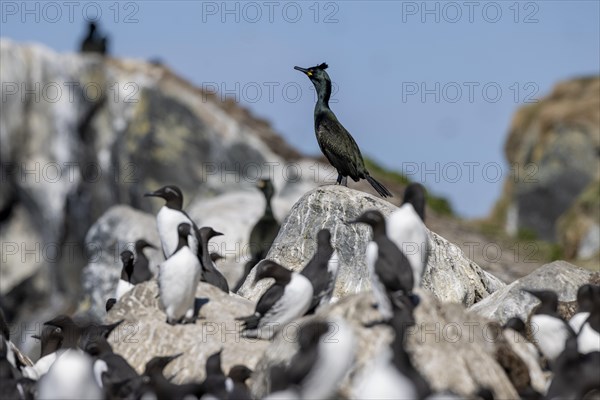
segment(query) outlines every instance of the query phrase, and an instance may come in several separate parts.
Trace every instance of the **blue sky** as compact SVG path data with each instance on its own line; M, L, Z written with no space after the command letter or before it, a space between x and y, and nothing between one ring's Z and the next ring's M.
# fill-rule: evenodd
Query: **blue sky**
M198 86L219 87L258 115L271 121L275 129L306 154L319 154L313 128L314 90L306 77L293 69L293 65L310 66L326 61L337 89L331 107L361 147L362 152L387 167L408 172L411 179L421 181L435 193L447 196L461 216L479 217L487 214L500 194L502 184L510 169L504 157L503 147L513 113L525 103L545 96L558 81L578 76L600 74L600 1L443 1L244 2L228 1L134 1L60 2L2 1L1 35L17 41L39 42L64 53L75 49L84 32L84 22L101 14L100 28L110 34L113 56L145 59L158 58Z

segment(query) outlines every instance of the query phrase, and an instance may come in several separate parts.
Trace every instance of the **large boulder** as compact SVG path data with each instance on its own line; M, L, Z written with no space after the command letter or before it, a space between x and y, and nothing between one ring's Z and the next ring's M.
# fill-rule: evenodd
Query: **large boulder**
M241 364L253 369L267 347L269 342L252 339L246 339L240 336L241 323L234 318L252 314L255 306L249 301L238 296L225 294L217 288L204 283L199 284L196 294L196 302L199 309L199 318L194 324L178 325L170 325L166 323L166 314L159 307L157 280L153 280L136 286L118 301L106 317L108 322L125 321L108 337L114 351L124 357L139 373L143 372L145 363L155 356L183 354L166 369L167 376L177 373L174 382L201 381L205 376L205 366L207 357L223 348L222 365L226 374L232 365Z
M507 179L503 196L499 202L497 211L506 223L508 233L529 232L544 240L556 241L556 223L559 217L569 209L580 194L589 184L600 177L600 77L586 77L563 82L557 85L549 95L538 102L524 106L514 116L505 148L506 157L511 165L511 176Z
M318 188L306 194L296 203L283 223L279 234L266 257L296 271L301 270L313 255L316 248L316 233L325 227L331 231L333 247L337 250L339 258L339 270L333 298L340 298L370 289L369 274L365 259L366 247L371 238L371 229L365 225L347 224L369 209L377 209L387 216L397 208L388 202L372 195L340 186L328 186ZM466 257L461 249L435 233L430 231L430 250L427 268L423 277L423 288L431 291L439 300L447 302L457 302L469 306L486 297L503 286L503 282L486 272ZM252 271L239 293L243 296L256 301L271 283L263 281L253 287L254 271Z
M535 349L526 346L523 338L500 334L497 324L474 313L466 312L462 305L442 303L427 291L418 290L421 301L415 312L416 325L408 330L406 346L414 365L429 382L435 392L451 391L461 396L472 397L479 388L486 387L493 391L495 398L518 398L516 386L523 382L530 383L539 390L543 390L546 381L536 360ZM296 329L306 322L314 318L331 321L341 318L350 326L356 340L355 364L343 380L337 398L353 398L352 387L362 372L369 367L372 360L392 339L393 331L387 327L366 328L364 324L378 318L378 314L371 306L373 299L369 293L350 296L318 312L316 316L306 317L293 323ZM269 370L273 365L288 364L297 351L297 346L292 329L288 326L277 334L256 366L251 388L257 398L264 397L270 389ZM326 340L336 340L336 329ZM512 369L508 366L507 359L512 361ZM518 364L518 374L513 371ZM516 348L523 356L517 356Z
M564 261L556 261L541 267L532 273L500 289L491 295L471 307L470 310L488 318L504 323L515 315L526 321L532 310L540 302L535 297L523 291L523 289L550 290L557 292L561 302L570 302L575 301L578 288L582 285L589 282L592 273Z

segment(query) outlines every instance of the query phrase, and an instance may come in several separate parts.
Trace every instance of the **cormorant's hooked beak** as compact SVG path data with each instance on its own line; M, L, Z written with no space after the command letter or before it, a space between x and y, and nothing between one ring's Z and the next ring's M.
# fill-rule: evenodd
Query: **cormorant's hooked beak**
M312 75L312 72L308 69L297 66L295 66L294 69L304 73L309 77L313 76Z

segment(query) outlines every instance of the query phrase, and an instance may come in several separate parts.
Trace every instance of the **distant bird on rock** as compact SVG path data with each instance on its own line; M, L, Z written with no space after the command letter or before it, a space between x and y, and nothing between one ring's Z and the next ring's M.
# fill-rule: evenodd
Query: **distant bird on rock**
M266 278L272 278L276 281L260 298L255 309L255 313L249 316L235 319L243 321L243 336L251 338L271 339L275 332L291 321L304 315L311 305L313 294L313 287L309 280L301 274L291 271L271 260L263 260L256 267L255 283Z
M219 288L224 292L228 294L229 292L229 287L226 279L217 268L208 249L208 243L211 238L223 235L222 233L214 231L211 227L203 227L199 229L200 237L200 246L202 246L202 270L201 281L206 282L214 286Z
M122 263L121 277L118 282L116 290L116 301L120 300L123 295L133 289L134 285L131 281L134 269L134 256L132 252L128 250L124 250L126 251L121 252L120 256Z
M297 67L293 68L307 75L315 87L318 97L314 112L315 133L321 150L330 163L338 172L337 183L346 185L348 176L357 182L361 179L366 179L381 197L393 197L389 190L371 176L365 167L362 155L358 146L354 139L339 121L329 106L329 102L332 90L331 79L325 70L329 67L326 63L308 68Z
M135 242L135 257L134 264L133 273L131 277L131 282L135 285L152 279L154 275L151 270L149 261L143 251L147 248L157 249L155 248L157 247L143 239L140 239Z
M314 255L300 273L308 278L313 286L313 297L310 308L307 313L314 313L319 306L328 304L332 296L338 271L339 261L337 253L331 244L331 233L326 229L321 229L317 234L317 248Z
M98 53L103 55L108 52L108 37L100 35L98 31L97 25L93 22L89 22L88 27L88 31L87 35L83 40L80 47L80 51L83 53Z
M590 315L590 314L596 307L600 307L600 286L585 284L580 286L577 292L577 298L578 308L576 313L569 319L569 324L575 333L579 333L581 328Z
M423 186L417 183L410 183L405 190L403 201L401 206L388 217L387 222L387 235L403 253L409 261L413 272L415 286L420 287L421 279L427 265L429 246L428 231L424 223L425 219L425 190Z
M253 227L250 234L249 240L250 260L245 264L243 273L235 287L233 292L237 292L242 286L251 270L257 263L265 258L280 230L280 225L273 213L271 201L275 191L272 181L269 179L261 179L257 185L265 197L265 209L263 214Z

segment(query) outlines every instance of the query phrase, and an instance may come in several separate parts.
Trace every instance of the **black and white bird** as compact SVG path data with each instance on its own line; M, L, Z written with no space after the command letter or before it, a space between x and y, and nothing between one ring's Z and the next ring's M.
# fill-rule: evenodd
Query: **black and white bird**
M372 241L367 246L366 257L370 275L372 287L379 311L385 321L393 317L392 303L400 296L411 296L414 283L413 272L409 261L399 248L386 236L386 224L384 216L378 210L369 210L350 223L365 223L372 227L373 235Z
M158 197L163 199L167 202L159 211L157 215L157 227L159 234L165 259L169 258L177 249L178 245L178 226L183 223L187 223L193 228L189 236L188 245L194 254L201 258L201 248L199 245L199 236L198 228L188 215L183 209L183 195L180 189L176 186L172 185L168 185L153 192L147 193L143 196L150 197Z
M150 266L150 262L144 252L145 249L148 248L156 249L157 247L143 239L140 239L135 242L135 257L134 264L133 273L131 277L131 282L135 285L152 279L154 275Z
M37 380L46 373L47 373L51 365L56 361L64 339L62 329L55 326L45 325L42 329L41 335L31 335L35 339L39 339L41 343L41 348L40 357L33 366L28 366L23 369L23 376L27 377L31 379Z
M178 239L178 243L173 254L160 265L158 278L160 301L167 315L167 322L170 324L175 324L179 322L188 323L193 323L195 320L195 297L196 289L201 278L202 268L196 253L191 250L188 244L191 240L193 233L192 225L188 223L182 223L177 226Z
M254 283L266 278L273 278L276 282L266 290L257 303L254 314L250 316L235 318L243 321L243 336L251 338L271 339L275 332L291 321L304 315L311 305L313 294L313 288L311 283L305 276L290 270L271 260L263 260L255 267L256 271Z
M429 245L428 230L425 225L425 190L423 186L417 183L411 183L406 187L402 205L387 218L387 235L403 253L409 261L413 272L414 280L416 287L420 286L422 276L427 265Z
M353 388L354 398L367 399L423 399L430 395L431 390L427 382L413 366L409 356L404 347L405 339L408 330L414 323L412 312L411 303L407 302L408 308L402 307L395 307L393 316L389 322L394 331L394 338L390 346L383 348L377 356L364 368L362 373L356 379Z
M338 270L339 262L337 253L331 244L331 235L329 229L321 229L317 234L317 248L313 256L301 272L302 275L308 278L313 286L313 298L309 309L308 314L314 313L318 307L329 303L332 297Z
M558 306L558 297L555 292L548 290L532 290L524 289L524 291L534 296L540 300L540 304L535 310L530 319L530 323L532 327L532 335L540 351L544 355L551 365L564 349L566 340L575 335L568 323L563 320L557 312Z
M588 398L586 395L595 391L600 391L600 352L597 351L585 354L581 354L578 350L577 344L578 342L577 337L573 336L567 339L564 350L557 358L554 364L553 377L548 388L545 399L579 399Z
M94 358L93 370L96 383L108 393L116 395L122 381L127 380L132 380L140 377L132 366L121 356L113 352L112 348L106 339L101 337L94 337L85 343L84 351Z
M148 383L139 391L143 392L136 398L154 398L159 400L166 399L172 400L195 399L199 399L205 394L203 386L197 383L190 383L178 385L171 382L164 376L163 372L166 366L174 360L181 356L181 353L173 356L156 357L152 358L146 365L145 370L143 375L148 378Z
M579 333L581 328L595 306L600 306L600 287L589 284L585 284L580 286L577 292L577 298L578 308L576 313L569 319L569 324L575 333Z
M208 244L210 239L214 237L223 235L223 234L214 230L210 227L203 227L199 230L200 236L200 244L202 247L202 273L201 280L219 288L224 292L228 294L229 292L229 287L226 279L217 268L208 250Z
M250 400L252 397L249 389L246 382L252 375L253 371L244 365L235 365L231 367L227 376L226 386L228 393L228 397L232 399L245 400Z
M579 352L583 354L600 351L600 304L596 303L595 307L591 312L589 316L582 326L579 332L577 340Z
M126 250L120 253L120 257L122 262L122 266L121 275L117 285L115 297L117 301L120 300L123 295L133 289L134 285L131 281L132 276L134 271L134 255L130 250Z
M350 370L354 362L356 343L352 330L342 318L337 318L330 321L313 320L301 326L298 332L298 340L299 350L292 359L287 369L286 373L289 383L296 386L301 398L308 399L325 399L334 396L342 380Z

